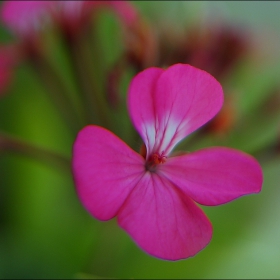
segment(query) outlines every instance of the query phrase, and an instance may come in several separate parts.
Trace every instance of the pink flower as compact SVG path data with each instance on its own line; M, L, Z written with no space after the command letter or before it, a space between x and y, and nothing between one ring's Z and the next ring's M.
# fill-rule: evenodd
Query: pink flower
M262 169L254 158L240 151L224 147L213 147L179 155L172 155L172 150L178 142L210 120L221 108L223 101L223 94L221 86L210 74L189 65L177 64L165 70L153 67L140 72L131 82L128 95L128 108L133 123L145 143L146 151L139 155L111 132L101 127L90 125L80 131L73 146L73 173L78 195L85 208L96 218L103 221L109 220L116 216L119 224L135 241L141 248L151 255L168 260L177 260L193 256L201 250L210 242L212 235L211 223L196 203L204 205L217 205L226 203L243 195L260 192L262 183Z
M9 30L17 36L20 40L12 45L6 46L0 46L0 96L6 90L11 80L16 67L22 60L31 48L34 42L33 40L36 36L37 32L44 28L50 17L51 6L54 1L6 1L2 3L0 16L1 20Z
M1 13L1 19L4 24L12 31L17 35L23 37L33 35L34 32L41 30L44 26L49 20L50 16L50 11L53 5L53 1L5 1L2 6Z
M127 1L84 1L81 0L77 1L5 1L1 8L1 20L8 28L19 36L24 37L32 35L43 28L48 23L52 22L54 15L57 21L61 21L63 25L67 25L67 28L78 29L82 26L84 22L88 20L97 7L102 7L102 6L110 8L115 11L126 24L132 24L137 18L137 13L133 6Z
M15 66L20 63L22 59L25 55L30 56L36 55L37 49L41 49L40 42L40 37L37 38L38 32L43 30L47 24L51 24L55 22L61 25L69 34L79 32L84 26L85 22L89 22L90 18L97 7L107 7L112 9L120 18L125 24L130 25L137 19L138 14L132 5L127 1L84 1L4 1L1 7L0 17L5 26L20 39L12 48L13 52L9 51L9 56L5 57L7 52L1 49L7 48L0 46L0 94L5 91L12 77ZM11 58L10 53L13 53Z
M113 10L117 14L124 24L129 25L133 24L136 20L138 16L136 9L127 1L86 1L81 0L77 1L56 1L56 19L59 23L66 31L74 34L80 31L94 14L101 8L107 8Z

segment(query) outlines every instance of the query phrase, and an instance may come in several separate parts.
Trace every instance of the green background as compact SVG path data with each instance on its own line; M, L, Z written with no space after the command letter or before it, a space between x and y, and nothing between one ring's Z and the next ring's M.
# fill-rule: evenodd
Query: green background
M280 86L280 22L279 18L280 2L260 1L202 2L135 1L133 2L149 23L157 28L168 26L177 30L207 17L220 17L224 20L250 30L257 40L253 43L261 50L262 57L260 61L245 61L226 82L226 87L237 91L239 109L242 117L234 131L226 138L205 137L195 144L192 149L214 145L225 145L240 149L256 156L263 168L264 176L263 190L260 194L243 197L226 205L203 208L213 224L214 232L213 239L205 249L192 258L175 262L169 262L151 257L137 247L127 234L117 226L115 219L108 222L100 222L92 218L84 209L76 196L71 174L62 170L16 154L1 152L0 160L0 278L92 278L97 277L130 278L280 278L280 150L276 148L280 143L280 107L269 113L264 108L272 88ZM48 98L44 89L27 65L21 65L17 70L9 91L0 101L0 129L17 136L39 146L51 149L67 156L71 155L73 137L67 130ZM110 65L121 51L120 40L110 17L106 17L100 26L101 42L105 44L106 62ZM1 26L1 42L9 42L11 38L9 33ZM125 112L119 114L119 125L130 123ZM64 75L69 72L59 51L55 57L65 68ZM126 94L127 81L121 90ZM180 146L186 149L188 141ZM279 100L280 90L277 94Z

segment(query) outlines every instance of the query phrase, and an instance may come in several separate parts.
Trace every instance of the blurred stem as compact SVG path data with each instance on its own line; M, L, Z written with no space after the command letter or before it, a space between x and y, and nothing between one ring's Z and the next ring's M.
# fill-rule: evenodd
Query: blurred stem
M56 72L47 59L43 55L37 54L30 57L31 64L34 68L39 77L44 84L47 90L47 92L52 101L57 108L62 117L75 135L81 128L85 124L84 117L81 110L77 106L71 99L68 91Z
M94 49L90 49L88 45L88 40L89 36L88 31L86 28L78 34L72 36L66 37L70 50L70 57L72 61L75 74L77 78L77 83L81 90L81 94L83 95L84 104L87 115L88 122L92 123L96 123L104 126L108 128L110 127L109 114L108 107L106 103L105 97L101 89L102 81L98 75L101 70L96 60L92 61L92 55L95 51ZM101 56L98 53L97 56ZM96 119L97 116L98 122Z
M52 151L42 148L36 146L32 144L17 138L6 133L0 132L0 152L13 152L17 154L25 156L29 158L37 160L47 164L55 169L59 168L59 169L67 172L71 171L71 163L70 159L62 155Z

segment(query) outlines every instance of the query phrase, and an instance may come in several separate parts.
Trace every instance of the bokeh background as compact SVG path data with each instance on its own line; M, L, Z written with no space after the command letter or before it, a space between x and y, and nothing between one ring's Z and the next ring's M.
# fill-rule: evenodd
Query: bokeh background
M280 66L280 2L268 1L131 1L161 44L161 67L178 62L191 63L209 70L223 85L226 97L225 110L214 122L195 133L179 145L178 150L194 150L202 147L222 145L237 148L255 156L263 167L264 183L260 194L243 197L226 205L203 208L213 224L214 234L211 243L202 251L192 258L175 262L169 262L151 257L137 247L127 234L118 227L116 221L100 222L92 218L83 208L76 195L71 173L54 162L25 156L0 148L0 278L127 278L131 279L144 278L280 278ZM8 133L44 149L51 150L70 159L72 146L75 137L67 128L49 99L45 88L29 65L23 63L17 69L8 90L0 99L0 130ZM103 54L105 69L112 69L123 52L123 40L113 14L104 12L98 20L97 34ZM125 140L130 138L131 126L126 112L125 97L128 84L135 70L126 69L119 87L122 104L115 113L116 133ZM63 79L71 86L70 67L55 39L50 36L49 47ZM13 42L13 37L2 23L0 27L1 43ZM135 148L140 143L135 140Z

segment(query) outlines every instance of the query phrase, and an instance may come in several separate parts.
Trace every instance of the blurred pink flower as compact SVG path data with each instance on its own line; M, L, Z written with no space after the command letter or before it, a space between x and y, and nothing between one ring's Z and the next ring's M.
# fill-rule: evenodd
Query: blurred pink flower
M129 88L128 103L129 112L134 125L145 143L146 150L139 154L134 151L116 136L106 129L91 124L79 132L73 148L73 173L78 195L82 203L92 216L100 220L109 220L116 216L121 227L128 232L140 247L151 255L168 260L177 260L193 256L201 250L210 242L212 235L212 225L201 209L195 204L216 205L226 203L243 195L260 192L262 184L262 169L254 158L240 151L224 147L205 148L191 153L172 155L171 151L178 142L210 120L221 108L223 101L223 92L220 84L208 73L188 65L176 64L165 70L153 67L140 72L132 81Z
M0 17L5 26L17 37L17 41L13 45L5 46L0 46L0 95L6 90L12 78L14 69L21 61L25 56L30 54L34 51L36 44L35 38L37 33L43 29L45 25L50 19L50 14L51 8L54 2L52 1L4 1L1 7Z
M56 1L4 1L1 8L1 19L4 24L13 32L18 36L23 37L28 36L32 36L34 32L41 30L44 26L50 19L50 10L52 6Z
M93 14L101 8L105 8L110 9L116 13L125 25L129 26L133 24L137 20L138 16L137 10L134 7L129 1L81 1L56 1L56 14L55 16L60 25L65 29L68 34L79 32L85 25L93 15Z
M107 7L112 9L127 24L132 24L137 18L137 10L127 1L85 1L79 0L81 1L3 1L1 12L1 20L10 30L20 36L24 36L29 35L43 28L45 24L51 22L54 16L58 17L60 21L64 21L64 24L70 25L73 28L79 28L82 23L88 19L97 7Z
M62 25L67 35L78 32L83 28L85 22L89 20L96 7L106 7L110 8L117 13L126 25L132 24L137 17L137 13L133 6L128 1L4 1L1 7L0 17L5 26L20 40L14 44L14 46L10 48L8 57L6 47L0 47L0 94L7 88L12 76L14 67L19 63L23 56L36 56L41 47L40 44L40 39L36 38L37 34L47 25L55 22Z
M114 11L118 14L123 21L125 23L128 25L132 25L138 18L138 13L134 6L128 1L107 1L108 3L107 5L111 6Z

